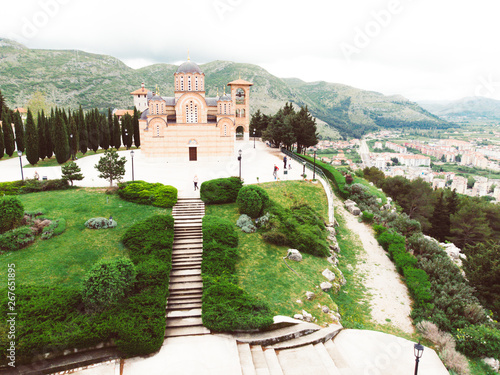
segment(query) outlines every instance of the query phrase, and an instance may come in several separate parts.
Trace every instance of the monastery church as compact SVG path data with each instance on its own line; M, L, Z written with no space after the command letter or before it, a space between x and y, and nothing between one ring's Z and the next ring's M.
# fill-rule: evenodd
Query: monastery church
M245 140L249 140L249 129L250 115L249 100L250 88L253 84L242 79L238 79L229 83L230 95L225 94L214 98L205 97L205 76L199 66L189 60L178 67L174 77L174 97L161 97L157 89L155 93L146 89L143 83L141 88L131 93L134 99L134 105L142 114L139 122L142 154L147 157L165 157L172 161L189 161L206 160L211 161L233 156L237 136L241 135Z

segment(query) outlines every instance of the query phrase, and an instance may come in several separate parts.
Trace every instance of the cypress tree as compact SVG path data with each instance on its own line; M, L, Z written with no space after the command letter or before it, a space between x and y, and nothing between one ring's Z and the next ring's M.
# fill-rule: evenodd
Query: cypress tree
M123 144L127 147L127 151L131 146L132 144L133 130L132 117L127 113L122 118L122 136Z
M121 145L121 141L120 124L117 116L115 114L113 117L113 135L114 139L113 146L117 151L119 149Z
M450 235L450 216L443 195L443 191L438 194L438 199L433 212L432 216L430 218L431 228L429 232L430 235L441 242L444 242L446 238Z
M69 156L69 144L66 129L66 125L64 121L62 113L56 109L54 127L54 152L58 163L62 164L68 160Z
M134 144L138 149L140 146L140 133L139 124L140 112L134 107L133 126Z
M112 112L110 108L108 108L108 116L107 121L109 137L109 145L112 149L114 146L113 125L113 119Z
M45 137L46 153L46 157L50 159L53 155L54 151L54 129L55 115L53 110L52 108L50 118L45 117L44 121L46 129L45 130ZM44 113L42 109L42 111L42 116Z
M70 153L72 160L75 156L78 151L79 145L79 134L77 129L76 122L74 116L70 116L70 122L69 127L70 137L69 141Z
M45 132L47 127L45 123L47 121L44 114L43 109L42 112L38 114L38 122L37 126L38 130L38 155L41 160L45 160L44 159L47 155L47 149Z
M6 109L7 107L5 103L5 100L1 92L1 89L0 92L0 114L1 112L2 114L4 106ZM3 138L2 139L3 141Z
M109 135L109 130L108 121L106 117L107 116L101 115L99 116L100 122L99 120L100 126L100 147L103 149L107 150L109 147L110 140Z
M99 119L95 111L91 111L88 117L88 140L89 146L87 146L95 152L98 150L99 146Z
M28 109L27 117L26 130L26 155L27 159L30 164L34 165L38 162L39 158L38 151L39 144L38 143L38 133L33 117L32 113L30 109Z
M87 152L88 146L88 133L84 115L81 105L80 106L77 118L77 124L79 132L79 147L80 151L84 154Z
M17 150L20 151L24 152L25 147L24 140L24 125L20 114L17 110L14 114L15 137L16 142Z
M0 126L0 159L3 158L4 154L5 154L4 139L3 135L2 126Z
M15 150L15 143L14 134L12 126L12 122L11 115L9 110L5 109L2 113L2 125L4 137L5 152L9 157L12 156Z

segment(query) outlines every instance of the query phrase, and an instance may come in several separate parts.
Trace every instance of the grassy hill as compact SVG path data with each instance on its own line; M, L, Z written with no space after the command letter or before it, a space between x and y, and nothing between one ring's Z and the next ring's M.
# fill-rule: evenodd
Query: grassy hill
M30 49L12 40L0 39L0 89L10 107L24 106L35 91L44 91L49 102L58 106L76 108L81 104L83 108L131 108L133 104L130 92L138 88L143 81L151 91L158 84L161 95L173 95L173 75L177 67L170 64L157 64L133 70L115 57L93 54L75 50L42 50ZM214 61L200 66L206 76L207 96L215 96L218 88L220 94L227 83L239 77L254 83L252 90L252 112L258 109L267 114L273 114L289 100L298 106L307 105L312 114L318 119L320 133L326 137L337 137L337 130L344 136L359 136L378 127L447 127L452 125L426 111L417 104L399 96L385 96L379 93L357 89L346 85L324 82L304 82L298 79L281 79L271 74L259 66L225 61Z

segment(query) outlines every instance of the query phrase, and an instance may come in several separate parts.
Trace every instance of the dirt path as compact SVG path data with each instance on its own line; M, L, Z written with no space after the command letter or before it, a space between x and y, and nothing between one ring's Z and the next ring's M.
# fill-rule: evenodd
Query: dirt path
M351 214L344 208L341 201L335 201L335 207L336 213L341 214L344 218L350 230L358 235L365 251L362 255L361 261L358 265L358 271L364 275L364 284L371 295L370 300L372 319L379 324L386 324L391 323L396 327L405 332L412 333L414 330L411 319L409 316L411 311L411 302L406 285L400 279L400 277L392 261L387 257L386 253L376 240L372 228L365 224L358 222L358 217Z

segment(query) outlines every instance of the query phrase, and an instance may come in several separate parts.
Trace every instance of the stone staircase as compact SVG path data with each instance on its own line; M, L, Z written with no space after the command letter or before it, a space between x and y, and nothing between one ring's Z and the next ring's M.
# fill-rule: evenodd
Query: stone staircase
M175 219L174 228L174 239L172 255L172 269L170 275L169 294L166 311L167 323L165 337L172 337L210 334L209 330L202 325L201 312L202 285L201 266L203 246L202 229L202 221L205 211L204 203L200 199L192 198L179 198L172 211L172 215Z
M300 375L304 374L327 375L347 375L346 362L332 340L343 327L339 325L334 325L324 329L312 323L299 323L270 331L253 334L241 334L236 336L242 375Z

